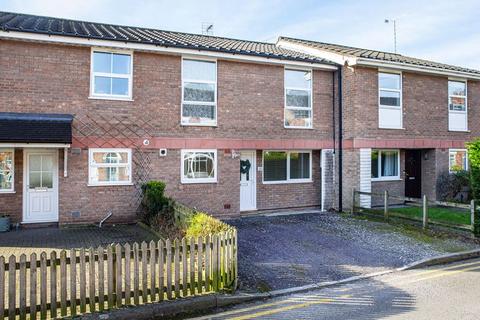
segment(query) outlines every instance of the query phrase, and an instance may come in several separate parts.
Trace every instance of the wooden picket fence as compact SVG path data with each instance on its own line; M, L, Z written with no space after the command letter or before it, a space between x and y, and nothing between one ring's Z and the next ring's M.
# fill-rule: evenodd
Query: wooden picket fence
M179 239L137 244L111 245L106 247L74 249L51 252L48 257L44 251L38 256L34 253L28 258L24 253L19 257L12 255L7 260L0 256L0 314L9 319L45 319L78 315L83 313L101 311L124 306L137 305L226 290L235 290L237 283L237 239L236 230L205 237Z

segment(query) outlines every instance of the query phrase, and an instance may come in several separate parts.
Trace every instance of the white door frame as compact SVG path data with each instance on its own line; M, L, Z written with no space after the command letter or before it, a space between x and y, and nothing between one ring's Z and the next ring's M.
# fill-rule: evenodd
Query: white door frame
M58 172L59 168L58 149L53 149L45 148L39 149L27 148L23 148L23 184L22 207L22 224L35 223L59 222L59 181ZM44 220L38 220L30 221L26 219L27 215L27 204L28 198L27 175L29 174L28 170L28 153L38 153L53 154L55 159L54 164L53 184L55 187L53 192L55 197L54 207L56 214L52 219Z
M256 150L241 150L240 153L240 160L242 154L250 154L252 158L253 159L252 164L250 169L252 173L252 178L251 180L253 184L253 190L254 194L253 199L253 207L244 210L240 209L241 212L242 211L250 211L257 210L257 181L256 160L257 162ZM239 190L241 193L241 184ZM240 202L241 200L241 194L240 196ZM241 208L241 203L240 204L240 208Z

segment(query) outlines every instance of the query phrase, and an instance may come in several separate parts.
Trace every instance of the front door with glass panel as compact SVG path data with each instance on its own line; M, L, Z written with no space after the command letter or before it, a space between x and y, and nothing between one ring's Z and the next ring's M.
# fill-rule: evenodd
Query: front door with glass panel
M54 222L58 221L58 171L57 150L52 151L25 150L24 163L24 209L23 222Z
M255 151L241 151L240 168L240 210L243 211L256 210L256 186L255 155Z

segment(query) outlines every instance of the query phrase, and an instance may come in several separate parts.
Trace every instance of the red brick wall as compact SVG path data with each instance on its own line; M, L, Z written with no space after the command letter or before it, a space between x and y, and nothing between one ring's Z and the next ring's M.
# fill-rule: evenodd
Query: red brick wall
M218 127L186 127L180 125L181 79L181 57L141 52L135 52L133 56L133 101L122 101L89 99L90 65L91 48L0 40L0 112L71 113L85 121L87 115L98 120L100 116L107 120L113 116L133 126L146 119L149 125L147 135L155 137L227 139L292 139L329 140L332 136L332 73L325 71L313 71L313 130L285 129L283 123L284 104L283 66L246 63L218 60ZM134 206L135 188L131 186L88 187L88 149L83 149L79 155L69 153L68 178L63 178L63 172L60 167L59 203L61 223L83 222L98 222L110 209L114 214L110 222L134 220ZM158 149L149 150L153 158L151 177L166 180L168 184L168 193L181 201L221 216L239 214L239 184L238 180L239 160L224 155L222 149L218 150L219 184L183 185L179 183L180 165L180 149L169 149L167 158L158 158ZM277 199L278 203L261 204L266 207L291 206L293 198L298 206L319 204L319 189L310 188L313 192L296 193L290 200ZM0 195L0 203L7 203L10 211L21 212L21 186L15 195ZM286 194L298 189L298 185L286 185L277 191ZM277 192L264 187L264 194ZM82 127L78 121L74 119L74 128ZM20 175L16 175L16 184L21 183Z
M262 172L257 172L257 208L260 210L280 208L309 207L320 206L321 188L320 157L320 151L315 149L312 153L312 182L302 183L268 184L263 184L262 179ZM257 168L262 166L262 152L260 149L257 153Z

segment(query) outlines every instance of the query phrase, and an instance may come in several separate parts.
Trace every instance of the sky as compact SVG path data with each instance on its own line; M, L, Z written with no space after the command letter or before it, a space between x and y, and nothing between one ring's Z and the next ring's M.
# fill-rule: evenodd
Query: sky
M295 0L244 0L240 1L222 0L137 0L133 1L123 0L0 0L0 10L134 26L148 27L167 30L195 33L202 33L202 23L213 23L214 35L242 39L270 42L275 42L279 35L392 52L394 51L394 39L393 24L386 24L385 19L396 20L397 32L397 53L480 70L480 1L476 0L438 0L434 1L412 0L382 1L352 0Z

